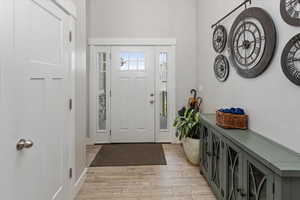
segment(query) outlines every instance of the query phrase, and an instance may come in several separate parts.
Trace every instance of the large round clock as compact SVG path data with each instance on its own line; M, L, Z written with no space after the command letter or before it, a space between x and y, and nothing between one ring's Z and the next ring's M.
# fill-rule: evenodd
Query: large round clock
M292 38L286 45L284 49L282 54L281 61L282 69L284 73L290 81L299 86L300 86L300 34L298 34Z
M214 50L218 53L220 53L225 49L227 40L227 32L224 26L220 25L218 25L215 29L213 35L213 46Z
M281 0L280 7L280 9L281 15L285 22L291 25L296 26L300 26L300 0Z
M276 45L276 31L274 23L272 19L268 13L262 9L257 7L253 7L245 10L236 18L231 28L229 38L230 60L240 76L247 78L254 78L264 72L268 66L274 54L275 49Z
M229 73L229 65L228 61L226 57L222 55L218 55L215 60L214 65L214 70L216 78L221 82L223 82L227 80Z

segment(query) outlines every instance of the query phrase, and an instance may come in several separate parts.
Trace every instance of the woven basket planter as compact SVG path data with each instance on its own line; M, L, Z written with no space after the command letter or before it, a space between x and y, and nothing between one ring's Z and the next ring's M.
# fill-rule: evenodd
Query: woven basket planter
M227 113L225 113L217 111L216 114L216 124L221 127L223 128L230 129L241 129L245 130L248 129L248 116L246 115L242 115Z

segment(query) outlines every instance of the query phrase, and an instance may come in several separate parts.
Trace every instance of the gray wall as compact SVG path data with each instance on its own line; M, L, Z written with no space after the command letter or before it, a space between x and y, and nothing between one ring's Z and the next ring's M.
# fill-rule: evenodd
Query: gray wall
M209 1L199 1L198 4L198 56L198 82L198 87L204 97L204 112L214 112L219 108L224 107L239 106L245 108L250 117L250 128L257 131L265 136L286 146L300 153L300 147L299 143L300 135L299 117L300 97L300 88L287 80L284 75L281 69L280 60L282 50L287 41L293 36L299 32L299 28L293 27L288 25L281 19L279 7L280 1L275 1L271 0L267 1L254 1L253 6L261 7L268 11L274 20L278 33L278 44L273 61L268 69L260 77L253 79L245 79L240 77L231 65L229 80L224 83L219 83L214 76L213 68L213 64L216 54L213 50L211 42L213 30L210 28L211 24L228 12L235 6L242 2L242 0L215 0L213 4ZM223 23L227 28L228 32L235 16L232 16Z
M171 37L177 39L176 62L176 90L177 94L176 99L178 108L186 103L186 97L189 93L189 89L196 87L196 14L196 0L109 0L89 0L87 3L87 9L88 37L99 38L132 38L136 37L141 38L164 38Z

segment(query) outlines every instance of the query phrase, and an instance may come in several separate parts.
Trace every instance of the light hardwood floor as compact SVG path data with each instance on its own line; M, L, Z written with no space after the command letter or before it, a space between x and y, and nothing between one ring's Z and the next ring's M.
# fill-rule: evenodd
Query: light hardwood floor
M216 199L204 178L199 173L199 168L191 165L185 158L181 146L173 144L166 145L163 145L168 165L164 166L110 167L89 168L88 170L87 179L75 200L214 200ZM92 161L95 155L102 146L88 146L87 151L88 164Z

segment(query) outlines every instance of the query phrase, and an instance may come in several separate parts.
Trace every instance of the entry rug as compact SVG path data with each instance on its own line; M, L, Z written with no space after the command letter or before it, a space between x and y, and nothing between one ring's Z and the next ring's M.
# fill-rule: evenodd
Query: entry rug
M97 154L94 160L89 167L119 166L132 166L155 165L167 165L167 164L162 144L110 144L108 145L103 145L99 152Z

